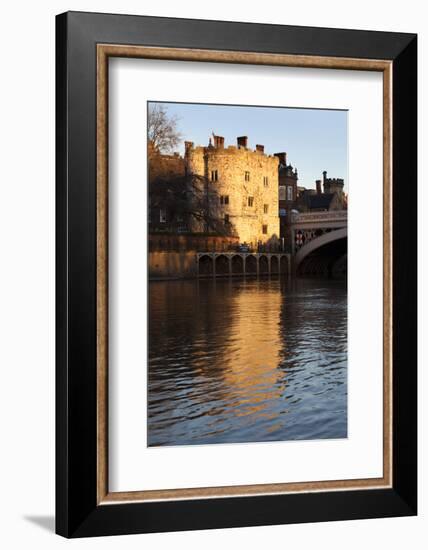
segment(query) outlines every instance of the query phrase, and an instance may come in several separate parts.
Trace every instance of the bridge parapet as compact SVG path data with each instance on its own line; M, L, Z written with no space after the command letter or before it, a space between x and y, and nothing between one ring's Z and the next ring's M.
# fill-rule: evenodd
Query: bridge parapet
M306 246L315 239L319 238L326 233L333 232L347 227L347 210L341 210L339 211L316 212L294 213L291 218L292 244L292 254L295 255L301 248Z
M323 223L332 221L336 223L342 221L345 226L347 222L347 210L337 210L339 211L315 212L292 213L291 218L291 223L300 225L301 224L317 224L317 222Z

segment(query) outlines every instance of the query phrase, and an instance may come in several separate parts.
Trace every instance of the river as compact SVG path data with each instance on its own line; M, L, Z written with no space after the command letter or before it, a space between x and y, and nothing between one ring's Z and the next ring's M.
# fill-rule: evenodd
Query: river
M224 278L219 279L149 282L148 446L256 442L340 438L347 437L347 289L344 281L269 278L263 279Z

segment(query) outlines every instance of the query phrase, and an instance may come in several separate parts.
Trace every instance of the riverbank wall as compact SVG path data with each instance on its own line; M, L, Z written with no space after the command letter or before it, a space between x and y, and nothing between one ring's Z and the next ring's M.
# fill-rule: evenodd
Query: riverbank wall
M167 232L149 233L149 279L161 279L193 278L198 276L198 265L197 252L201 250L211 252L223 252L235 250L239 244L239 240L236 236L199 233L181 234Z
M197 267L197 254L193 251L165 252L155 251L148 254L149 266L149 279L159 280L164 279L191 278L197 277L198 272Z
M205 252L182 251L180 252L149 252L149 279L154 280L166 280L170 279L216 277L250 276L291 275L291 258L289 254L279 253L256 253L222 252L213 253Z

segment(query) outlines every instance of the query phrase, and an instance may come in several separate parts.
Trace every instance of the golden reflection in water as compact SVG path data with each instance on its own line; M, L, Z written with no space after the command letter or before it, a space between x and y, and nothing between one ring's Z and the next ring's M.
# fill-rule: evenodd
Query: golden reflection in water
M254 415L258 417L273 418L278 414L264 412L268 407L269 401L280 397L285 391L284 372L279 371L280 358L284 343L281 339L280 330L280 321L281 309L284 305L281 294L277 292L268 290L265 285L262 292L260 284L255 286L253 281L251 291L245 283L240 291L230 296L232 312L227 345L227 350L224 357L225 362L222 376L225 382L224 386L229 393L228 400L235 404L232 413L236 416Z

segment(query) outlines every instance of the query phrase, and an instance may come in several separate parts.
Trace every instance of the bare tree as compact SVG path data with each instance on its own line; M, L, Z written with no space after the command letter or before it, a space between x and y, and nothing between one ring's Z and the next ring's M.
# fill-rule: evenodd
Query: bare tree
M152 208L161 208L167 211L172 222L170 230L174 230L174 221L178 219L185 221L191 226L200 227L196 232L214 233L221 235L234 235L234 228L232 223L226 222L220 208L220 198L215 189L208 190L209 182L205 177L190 173L183 175L158 177L150 181L149 188L150 203Z
M148 138L154 148L155 149L162 153L169 153L176 147L182 138L181 134L178 129L178 118L175 116L170 116L166 107L161 104L149 104L148 111Z
M233 226L230 222L226 222L220 208L220 198L215 189L211 188L206 177L201 176L188 172L180 163L180 158L174 159L162 156L172 151L182 138L178 128L178 119L168 113L167 107L162 104L151 103L148 110L148 135L149 145L148 150L149 172L149 195L151 208L166 210L170 221L170 231L175 231L178 219L199 231L224 235L233 235Z

